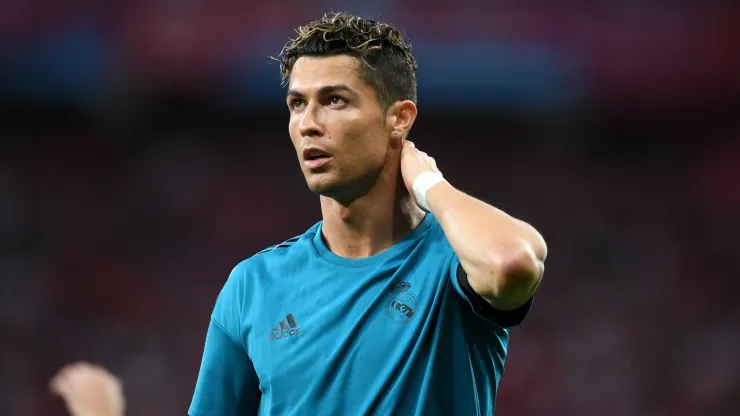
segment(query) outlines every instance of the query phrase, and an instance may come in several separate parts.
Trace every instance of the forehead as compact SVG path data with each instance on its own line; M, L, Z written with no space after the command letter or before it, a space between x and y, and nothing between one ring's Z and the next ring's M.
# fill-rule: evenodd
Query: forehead
M370 87L365 84L360 77L360 60L354 57L345 55L338 55L327 57L312 57L308 56L300 57L295 63L291 72L289 84L289 89L307 92L313 90L317 90L327 85L344 84L357 91L367 93Z

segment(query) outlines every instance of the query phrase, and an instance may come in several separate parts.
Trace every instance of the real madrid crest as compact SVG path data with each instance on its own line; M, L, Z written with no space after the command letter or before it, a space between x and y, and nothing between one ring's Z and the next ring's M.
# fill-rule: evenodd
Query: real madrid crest
M388 318L397 323L405 323L411 320L416 315L418 307L418 301L415 295L410 292L411 284L406 282L401 282L391 287L392 295L385 308Z

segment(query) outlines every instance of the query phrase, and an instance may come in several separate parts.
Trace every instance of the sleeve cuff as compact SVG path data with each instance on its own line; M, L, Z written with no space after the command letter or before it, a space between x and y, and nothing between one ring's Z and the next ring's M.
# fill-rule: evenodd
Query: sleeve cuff
M478 315L503 328L511 328L517 326L523 322L527 315L531 307L533 301L533 297L516 309L509 311L502 311L495 308L481 296L471 288L468 280L468 276L460 264L458 264L456 275L457 281L462 291L467 297L473 308Z

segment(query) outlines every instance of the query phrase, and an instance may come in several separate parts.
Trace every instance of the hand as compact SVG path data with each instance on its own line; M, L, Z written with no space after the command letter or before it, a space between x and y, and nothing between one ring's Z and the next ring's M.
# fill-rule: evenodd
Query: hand
M418 150L413 142L406 140L403 145L401 156L401 171L404 183L409 193L418 205L412 188L414 181L422 172L433 172L441 174L437 167L435 159L431 157L424 152Z
M120 380L104 368L84 362L80 362L63 367L50 381L50 388L53 393L62 396L71 415L76 416L123 416L125 408L125 401Z

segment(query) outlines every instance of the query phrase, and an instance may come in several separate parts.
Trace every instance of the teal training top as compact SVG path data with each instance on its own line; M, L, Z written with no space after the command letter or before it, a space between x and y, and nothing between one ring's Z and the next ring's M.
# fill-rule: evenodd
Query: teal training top
M497 311L472 290L456 256L435 217L428 213L422 222L401 241L383 252L367 258L349 259L334 255L323 242L321 221L301 235L263 251L240 263L232 272L219 295L210 319L200 371L189 412L191 416L212 415L480 415L492 415L507 353L509 329L523 321L533 300L514 311Z

